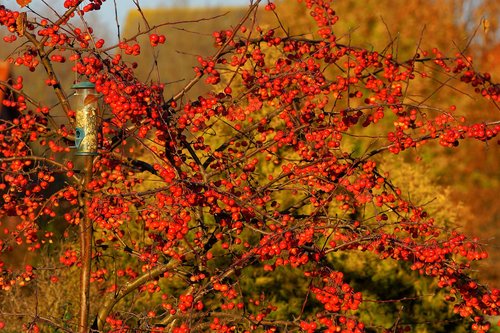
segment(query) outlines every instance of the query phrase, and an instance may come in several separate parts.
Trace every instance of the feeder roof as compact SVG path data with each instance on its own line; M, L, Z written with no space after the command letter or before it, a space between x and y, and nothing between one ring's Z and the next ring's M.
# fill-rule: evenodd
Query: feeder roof
M72 85L71 89L91 89L95 88L95 84L91 82L87 81L82 81L84 82L78 82Z

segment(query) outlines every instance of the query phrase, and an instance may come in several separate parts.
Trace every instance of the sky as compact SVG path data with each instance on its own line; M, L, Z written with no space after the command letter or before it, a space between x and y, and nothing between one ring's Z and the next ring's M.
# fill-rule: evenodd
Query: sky
M111 42L108 38L116 38L117 34L117 30L115 18L115 2L117 5L117 12L120 24L122 28L127 14L130 10L136 9L135 3L131 0L106 0L99 11L89 15L90 20L96 20L97 23L106 27L108 37L106 41ZM139 0L140 6L144 9L148 8L169 7L179 7L188 6L192 7L221 6L244 6L249 4L251 0ZM49 11L43 0L31 0L30 8L40 13ZM63 9L63 5L64 0L45 0L48 3L60 13ZM8 2L15 0L6 0Z
M169 7L174 6L178 7L185 6L197 7L212 6L232 6L249 4L249 0L173 0L140 0L140 4L142 8L146 8ZM135 9L136 7L132 0L108 0L104 4L101 12L105 20L114 22L115 17L114 10L114 1L116 1L118 9L118 14L121 19L124 20L125 15L131 10Z
M248 5L250 1L248 0L173 0L139 0L140 6L144 9L148 8L169 7L175 6L178 7L186 6L195 7L218 6L241 6ZM115 16L115 10L114 1L117 5L117 13L121 24L123 23L128 12L136 9L136 7L132 0L106 0L101 10L100 10L102 17L99 21L109 26L114 31L116 31Z
M179 7L188 6L192 7L221 6L241 6L248 5L251 0L139 0L141 7L144 8L173 7L171 6ZM110 26L115 26L115 2L117 5L117 12L122 24L127 13L131 10L137 8L132 0L105 0L104 4L99 12L99 19ZM38 11L48 8L43 4L43 0L32 0L30 7ZM55 8L60 10L62 7L63 0L44 0ZM10 2L15 0L6 0Z

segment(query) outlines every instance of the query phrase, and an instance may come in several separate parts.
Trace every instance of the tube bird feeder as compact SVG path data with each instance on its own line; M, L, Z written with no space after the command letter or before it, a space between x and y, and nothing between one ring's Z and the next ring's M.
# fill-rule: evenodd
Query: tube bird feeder
M98 139L98 135L97 131L98 127L98 95L95 89L95 85L90 82L80 82L73 85L71 88L75 90L76 102L76 113L75 146L77 150L76 155L97 155Z

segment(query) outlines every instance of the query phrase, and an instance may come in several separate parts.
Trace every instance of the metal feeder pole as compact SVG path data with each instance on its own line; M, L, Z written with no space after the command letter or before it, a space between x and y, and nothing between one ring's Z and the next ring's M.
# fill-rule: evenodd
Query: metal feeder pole
M75 89L76 103L76 121L75 146L77 150L76 155L84 156L85 161L84 165L85 177L82 184L84 189L83 195L80 196L80 206L84 213L84 218L80 225L81 266L80 277L80 292L79 333L85 333L89 332L90 290L90 281L92 250L92 240L93 230L92 221L88 216L88 209L86 202L90 199L90 195L86 188L92 179L93 165L93 157L97 155L98 139L97 129L98 127L98 95L95 89L95 85L90 82L80 82L71 87Z

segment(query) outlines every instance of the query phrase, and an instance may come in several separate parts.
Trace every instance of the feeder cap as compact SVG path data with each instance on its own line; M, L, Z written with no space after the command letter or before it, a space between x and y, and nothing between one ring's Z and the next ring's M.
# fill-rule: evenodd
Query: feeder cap
M95 88L95 84L91 82L87 81L82 81L84 82L80 82L73 84L71 88L74 89L93 89Z

